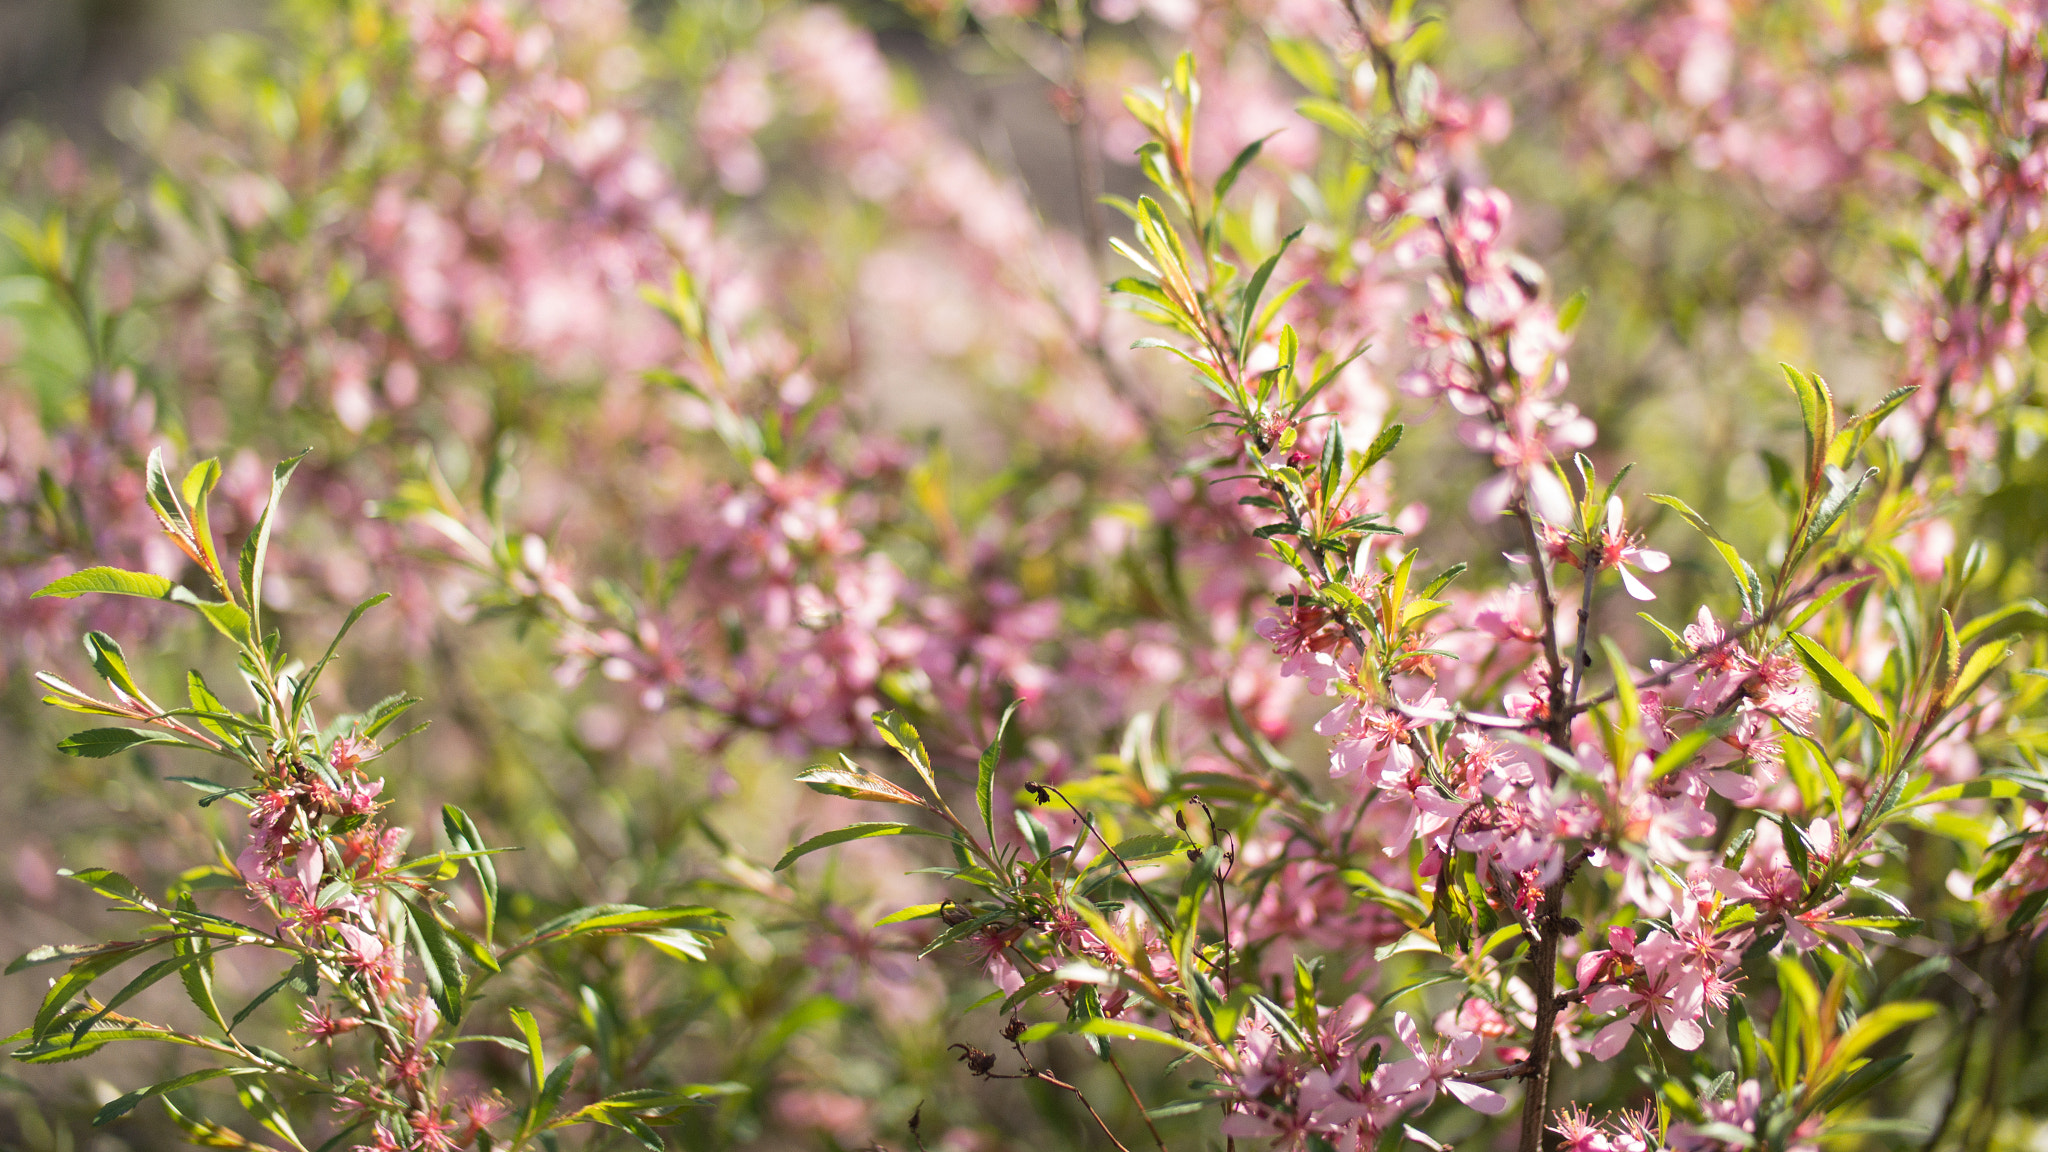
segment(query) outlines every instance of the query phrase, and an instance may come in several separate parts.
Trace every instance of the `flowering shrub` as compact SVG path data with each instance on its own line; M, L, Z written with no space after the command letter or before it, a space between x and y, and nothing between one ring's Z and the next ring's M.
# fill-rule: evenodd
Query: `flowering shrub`
M167 744L218 755L247 771L247 785L176 776L204 794L202 806L226 801L247 810L247 839L232 863L189 867L160 901L109 868L78 869L67 875L151 923L128 940L32 949L9 970L68 960L29 1027L14 1036L16 1059L33 1064L73 1060L117 1041L150 1041L198 1048L217 1063L115 1097L97 1111L94 1123L113 1121L149 1099L214 1078L233 1078L242 1107L264 1128L293 1147L304 1148L290 1118L295 1096L322 1097L338 1118L330 1144L356 1134L360 1147L453 1149L503 1140L514 1148L561 1127L589 1122L621 1128L656 1149L663 1145L651 1127L675 1109L740 1088L737 1084L634 1089L566 1108L581 1050L550 1064L533 1011L514 1005L507 1011L520 1036L468 1035L519 1051L532 1062L526 1104L516 1111L499 1092L457 1094L448 1077L458 1029L487 982L520 955L581 938L632 935L682 959L699 959L725 917L700 906L599 905L570 910L506 945L493 940L500 884L475 821L453 804L442 809L449 849L407 858L409 831L381 821L383 782L364 768L417 729L378 741L418 699L401 693L322 727L311 707L319 680L357 618L389 597L380 593L354 608L323 656L310 667L291 659L264 624L262 587L273 513L300 458L276 467L269 501L242 549L235 582L220 561L207 504L222 471L216 459L196 465L176 490L154 452L147 473L147 505L177 549L199 568L220 599L204 599L160 576L101 565L60 578L36 594L68 598L94 593L173 601L189 607L236 646L238 672L256 703L253 713L231 709L196 669L187 673L188 707L164 707L139 684L118 642L101 631L85 635L87 658L108 687L104 699L47 672L36 675L50 705L89 715L118 717L129 725L80 731L59 745L68 755L104 758L147 744ZM301 999L292 1032L329 1056L325 1073L234 1033L249 1015L282 990ZM215 956L239 948L264 948L286 963L284 974L228 1017L214 986ZM212 1030L189 1032L120 1013L134 997L174 974ZM196 1144L242 1147L249 1142L217 1122L166 1102L173 1119ZM435 889L466 867L475 882L473 934L458 925L449 893ZM167 947L170 952L102 1000L90 991L100 976ZM259 912L252 925L217 894L234 892ZM344 1056L335 1050L354 1033L368 1056Z
M200 822L112 775L70 777L148 819L86 818L61 851L120 850L151 879L72 873L156 927L112 945L39 947L23 963L69 961L13 1042L30 1067L140 1038L198 1050L90 1109L104 1123L152 1096L200 1144L415 1149L584 1138L693 1146L1444 1148L1471 1140L1582 1152L2022 1143L2040 1106L2030 987L2047 888L2040 488L2041 14L2026 5L1517 5L1518 20L1400 2L684 5L639 24L624 5L426 1L284 11L275 50L228 38L114 108L144 181L21 127L9 147L0 505L9 672L60 659L56 637L81 628L105 694L39 675L48 702L126 722L66 737L61 751L151 769L164 743L235 759L248 780L204 781ZM915 90L886 43L939 93L977 69L1029 79L1077 192L1067 204L1004 168L1009 124ZM134 609L134 597L184 603L232 646L254 710L235 712L194 671L186 708L152 701L113 633L168 651L203 642ZM306 444L308 502L263 575L290 460L266 483L259 459ZM420 855L379 815L439 798L447 847ZM371 658L322 690L367 705L318 726L312 696L345 634ZM144 1002L177 973L198 1023L149 1025L121 1010ZM415 686L440 722L396 749L394 682ZM236 447L174 488L160 460L203 443ZM16 859L27 902L57 849L47 828ZM58 1080L17 1121L62 1144ZM319 623L337 640L308 668L277 637ZM107 996L93 982L156 948L171 951ZM215 524L248 537L237 581L216 552ZM261 973L215 954L283 952Z

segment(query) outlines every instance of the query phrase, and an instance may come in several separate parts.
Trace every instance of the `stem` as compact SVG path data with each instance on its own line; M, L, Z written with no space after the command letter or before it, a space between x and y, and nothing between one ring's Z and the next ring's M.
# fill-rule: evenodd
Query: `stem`
M1150 1115L1143 1101L1117 1058L1111 1053L1107 1059L1122 1083L1144 1122L1160 1152L1167 1152L1167 1146Z
M1589 663L1588 646L1590 635L1590 610L1599 564L1592 547L1588 545L1588 553L1584 558L1584 576L1581 600L1577 608L1577 634L1575 644L1576 649L1567 706L1567 716L1574 712Z

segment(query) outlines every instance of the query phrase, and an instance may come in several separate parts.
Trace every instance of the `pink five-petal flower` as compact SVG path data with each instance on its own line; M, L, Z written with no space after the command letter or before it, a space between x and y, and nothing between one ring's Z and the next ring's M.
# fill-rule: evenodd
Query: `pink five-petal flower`
M1412 1018L1406 1012L1396 1013L1396 1032L1416 1056L1387 1066L1384 1079L1375 1074L1374 1091L1386 1097L1402 1111L1429 1103L1441 1089L1465 1105L1487 1114L1495 1114L1506 1108L1506 1099L1490 1089L1455 1079L1458 1069L1470 1063L1483 1048L1483 1039L1477 1032L1446 1036L1433 1051L1424 1047Z
M1639 979L1628 985L1608 985L1597 989L1585 1000L1588 1010L1597 1013L1620 1010L1628 1014L1604 1027L1589 1046L1596 1059L1608 1060L1625 1045L1632 1025L1653 1017L1675 1046L1688 1051L1697 1049L1704 1041L1704 1031L1699 1021L1706 1007L1705 982L1701 974L1687 965L1684 946L1667 934L1655 932L1637 945L1636 952L1644 967Z
M1607 525L1603 537L1602 562L1618 570L1628 595L1640 601L1655 600L1655 595L1631 570L1631 566L1649 573L1661 573L1670 567L1668 554L1643 547L1639 538L1631 538L1626 534L1623 523L1623 507L1619 496L1609 499Z

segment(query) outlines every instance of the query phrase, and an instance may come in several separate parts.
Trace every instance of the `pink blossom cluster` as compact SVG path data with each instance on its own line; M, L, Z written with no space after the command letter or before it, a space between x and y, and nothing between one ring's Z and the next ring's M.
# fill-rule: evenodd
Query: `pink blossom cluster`
M1460 1076L1478 1057L1485 1043L1479 1031L1460 1029L1444 1034L1433 1044L1425 1042L1408 1012L1395 1013L1395 1032L1411 1054L1402 1059L1383 1059L1367 1079L1360 1074L1360 1059L1385 1040L1359 1044L1359 1029L1371 1012L1372 1003L1357 997L1338 1007L1322 1009L1306 1050L1294 1051L1282 1042L1282 1027L1266 1019L1254 1019L1239 1033L1238 1050L1243 1066L1238 1078L1239 1099L1220 1127L1231 1138L1273 1138L1282 1147L1297 1147L1311 1135L1349 1152L1374 1147L1379 1136L1402 1117L1428 1105L1440 1094L1481 1112L1492 1114L1506 1110L1506 1096Z

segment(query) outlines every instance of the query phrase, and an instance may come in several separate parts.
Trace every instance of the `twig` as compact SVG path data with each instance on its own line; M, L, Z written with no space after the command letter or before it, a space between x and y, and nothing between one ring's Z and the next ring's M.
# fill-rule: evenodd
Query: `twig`
M1166 1144L1143 1101L1113 1052L1108 1055L1108 1061L1126 1090L1153 1138L1156 1146L1162 1152L1168 1152Z

